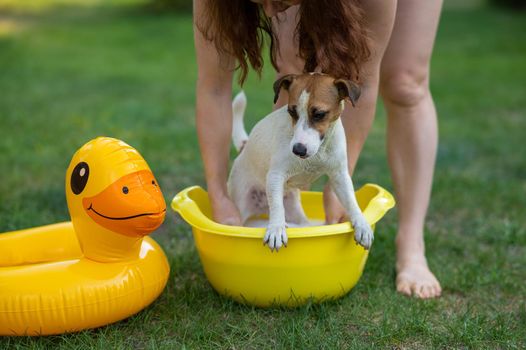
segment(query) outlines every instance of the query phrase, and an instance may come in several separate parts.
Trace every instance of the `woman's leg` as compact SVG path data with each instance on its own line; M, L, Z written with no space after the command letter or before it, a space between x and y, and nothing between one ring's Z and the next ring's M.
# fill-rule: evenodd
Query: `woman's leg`
M442 0L399 0L395 23L389 44L384 56L381 67L380 91L385 104L388 116L387 138L388 156L397 199L399 218L399 225L396 239L397 251L397 290L402 293L423 298L431 298L441 295L441 286L426 264L423 235L424 223L430 197L437 146L437 120L435 108L429 89L429 65L440 14Z
M380 65L390 37L395 15L396 1L388 3L377 1L368 1L363 4L372 39L372 58L362 69L362 95L355 109L348 105L342 117L346 132L349 172L352 173L374 118L380 75ZM397 184L404 180L404 175L400 175L400 167L393 166L391 153L404 152L404 158L412 158L415 152L431 152L432 164L426 167L431 176L427 176L428 189L426 199L413 201L412 205L425 204L424 213L417 213L413 218L414 211L408 211L405 197L398 199L401 214L399 234L397 240L398 244L397 289L402 292L423 297L432 297L440 294L440 286L427 267L423 250L422 229L404 231L407 222L420 221L422 226L429 197L429 193L437 141L433 141L434 146L427 150L425 146L417 145L417 150L393 149L391 141L389 145L389 155L393 170L393 176L397 190L403 188ZM294 23L290 20L295 18L294 9L290 9L284 22L280 24L281 56L279 60L280 72L277 76L301 72L303 64L292 49ZM382 63L382 90L390 116L390 127L393 125L391 117L400 115L395 112L401 108L392 108L391 104L398 105L400 101L393 97L398 96L403 102L405 99L406 85L397 86L399 80L394 80L399 75L392 75L393 79L386 79L390 75L385 75L388 71L383 67L389 67L391 62L398 62L389 58L387 63ZM328 223L345 220L346 213L334 194L330 189L326 188L324 195L324 204ZM422 25L428 26L432 32L431 40L428 40L428 54L423 59L418 56L420 61L428 65L440 9L440 2L432 12L436 14L434 23L426 17ZM400 3L396 14L402 22L407 15L403 11L410 3ZM427 113L435 123L431 123L431 134L436 135L436 117L432 108L433 113ZM392 40L389 45L394 48L390 50L394 56L401 54L394 52L399 42L394 45ZM389 128L389 141L393 140L393 134L397 129ZM282 105L286 101L284 92L277 105ZM407 238L405 232L413 232L413 239ZM411 249L410 244L415 243L421 250ZM412 68L415 63L407 61L407 67ZM413 35L418 35L418 28L414 28ZM421 49L425 52L425 47L416 47L416 52ZM411 44L410 36L406 36L407 42ZM416 168L416 177L422 176ZM427 87L427 96L432 103ZM401 26L396 17L397 27ZM395 84L389 86L387 82ZM403 116L408 112L403 111ZM413 184L413 179L408 183ZM409 187L412 191L415 187Z
M347 141L348 164L350 173L352 174L359 155L374 119L377 102L381 60L388 44L396 13L396 1L369 0L362 3L366 21L371 37L371 58L361 69L361 96L355 108L348 102L341 118L344 125ZM276 78L288 74L298 74L302 72L304 63L297 55L298 47L294 37L294 31L296 24L298 6L293 6L284 13L278 15L278 20L274 22L280 43L280 54L277 59L280 70ZM327 223L345 222L347 214L334 193L327 184L324 190L324 205ZM287 102L287 94L283 91L274 108L280 107Z
M342 115L342 120L345 130L347 142L348 165L350 174L352 174L356 165L359 156L374 119L378 94L381 61L388 44L395 18L397 1L368 0L361 3L365 14L366 21L371 37L371 49L372 55L369 61L361 68L362 92L355 109L348 102ZM324 192L324 205L327 223L334 223L346 221L346 213L332 190L326 185Z

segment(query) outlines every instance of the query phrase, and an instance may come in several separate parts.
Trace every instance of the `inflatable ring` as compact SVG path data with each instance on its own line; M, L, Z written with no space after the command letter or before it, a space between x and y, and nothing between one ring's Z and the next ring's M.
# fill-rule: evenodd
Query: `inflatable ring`
M195 242L206 277L217 292L241 303L263 307L274 306L295 307L311 301L318 302L343 296L355 286L362 274L369 252L355 242L352 226L349 222L337 224L287 229L288 238L288 246L277 253L272 252L262 244L265 228L241 227L221 225L211 220L211 208L207 193L201 188L196 186L185 189L175 196L171 205L192 228ZM379 186L368 183L356 192L356 198L368 222L374 229L375 225L395 203L391 194ZM302 192L301 201L307 217L314 222L323 222L325 216L322 202L322 194L318 192Z
M87 143L74 154L66 174L66 195L71 221L14 232L0 234L0 335L39 335L56 334L97 327L118 321L138 312L155 300L165 287L169 273L169 265L162 249L151 239L145 236L157 229L163 222L166 210L164 199L152 172L138 151L121 141L105 137L100 137Z

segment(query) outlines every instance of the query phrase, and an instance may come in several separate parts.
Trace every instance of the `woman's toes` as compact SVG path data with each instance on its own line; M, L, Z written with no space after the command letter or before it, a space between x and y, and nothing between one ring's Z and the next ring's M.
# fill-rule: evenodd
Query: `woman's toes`
M425 286L419 284L415 284L415 292L413 295L416 297L423 299L427 298L426 293L426 291Z
M412 293L410 284L405 280L401 280L403 281L397 281L397 291L401 293L406 295L411 296Z
M437 281L437 285L434 286L433 291L433 297L439 297L441 295L441 291L442 291L440 286Z
M441 292L441 288L438 281L425 263L408 263L398 267L398 273L396 283L398 293L399 292L406 295L412 295L418 298L428 299L440 296Z
M431 286L433 285L429 286L429 298L432 298L437 297L436 289L435 286Z

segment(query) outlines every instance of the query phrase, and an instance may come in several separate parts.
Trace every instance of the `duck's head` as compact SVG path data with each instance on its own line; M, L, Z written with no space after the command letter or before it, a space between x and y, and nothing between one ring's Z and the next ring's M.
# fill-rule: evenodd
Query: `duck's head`
M77 151L73 157L66 173L66 195L71 218L84 253L87 257L101 261L110 261L132 256L138 253L143 236L152 232L161 225L165 217L166 205L156 179L144 159L134 148L119 140L106 137L100 137L88 142Z

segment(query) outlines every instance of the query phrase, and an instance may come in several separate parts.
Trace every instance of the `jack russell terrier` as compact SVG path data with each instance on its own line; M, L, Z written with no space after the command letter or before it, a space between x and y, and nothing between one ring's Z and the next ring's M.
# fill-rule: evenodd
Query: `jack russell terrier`
M263 241L273 251L287 245L288 238L286 232L287 223L303 226L310 225L301 205L300 198L300 189L306 189L318 178L324 174L328 175L330 184L346 211L354 230L355 241L366 249L370 249L373 239L373 233L357 203L351 178L348 171L345 133L340 117L344 107L344 100L348 99L354 105L360 94L360 88L350 80L335 79L328 75L316 73L297 75L287 75L274 82L275 104L282 88L288 91L288 104L276 110L257 123L248 136L244 128L243 119L246 106L246 96L242 91L233 99L233 142L239 153L233 164L228 181L228 193L240 212L242 223L254 216L268 213L269 221Z

